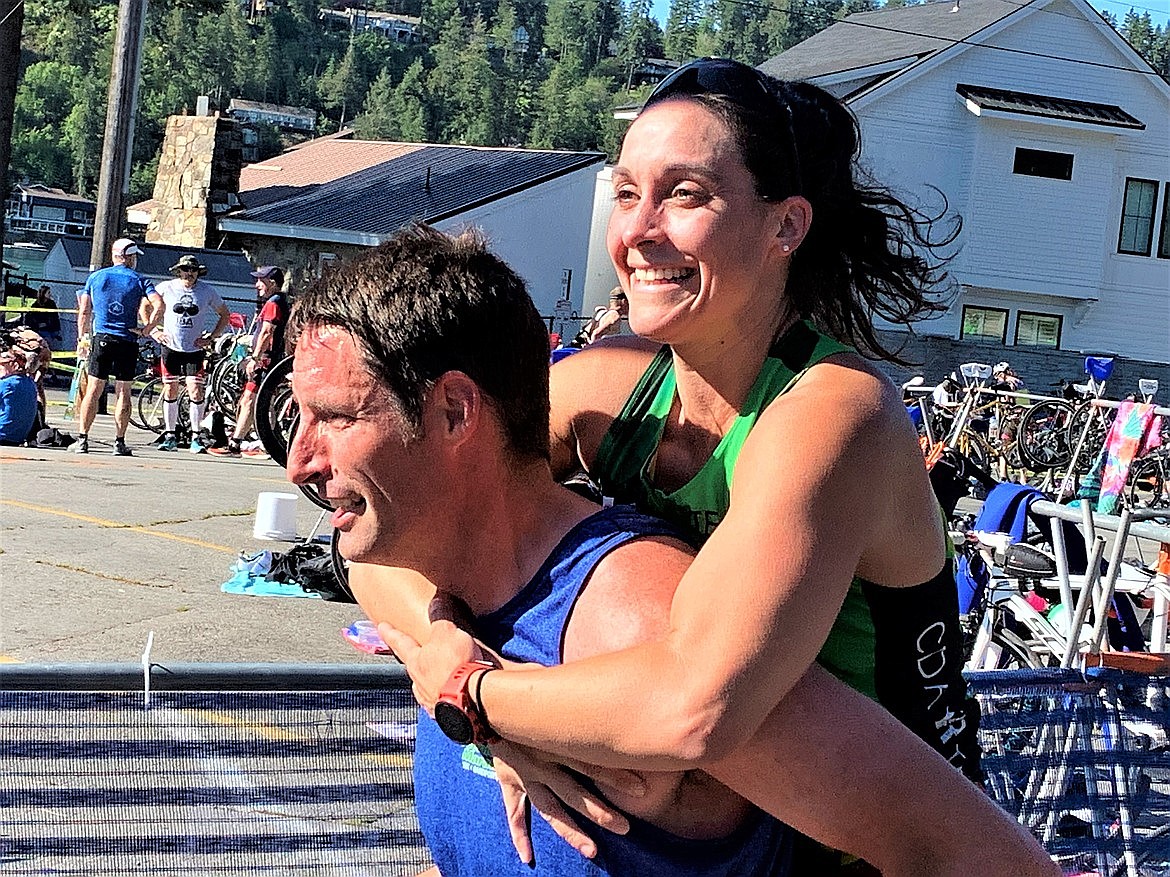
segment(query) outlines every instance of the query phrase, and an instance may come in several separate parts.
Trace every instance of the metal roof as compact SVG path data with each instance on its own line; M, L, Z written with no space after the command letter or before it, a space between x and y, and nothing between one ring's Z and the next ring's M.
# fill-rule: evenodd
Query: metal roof
M851 71L905 59L908 63L947 48L974 35L988 26L1025 7L1028 3L1009 0L944 0L894 8L853 14L758 66L763 72L782 79L803 80Z
M412 221L435 222L581 169L605 162L603 153L417 144L380 144L395 153L387 160L336 178L291 188L275 175L272 183L285 196L275 200L261 187L240 196L248 209L223 218L235 225L236 221L380 236L388 236ZM318 160L327 160L328 150L346 145L336 141L297 149L297 161L312 161L314 152L322 152ZM276 166L284 156L269 161Z
M140 273L151 278L171 278L170 268L184 254L195 254L208 270L204 279L213 284L253 285L254 280L250 276L253 267L241 251L213 250L138 242L141 252L135 269ZM71 267L88 271L92 239L66 236L59 239Z
M1107 126L1143 130L1146 125L1116 105L1111 105L962 84L957 84L956 92L981 109L990 110Z

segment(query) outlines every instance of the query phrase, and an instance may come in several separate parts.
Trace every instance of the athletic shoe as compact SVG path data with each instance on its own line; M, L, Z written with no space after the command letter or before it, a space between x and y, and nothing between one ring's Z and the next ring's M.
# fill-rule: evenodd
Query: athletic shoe
M113 454L117 456L133 456L133 452L126 444L124 438L116 438L113 450Z
M200 435L193 435L189 444L189 449L192 454L202 454L207 453L207 448L204 442L206 438Z
M177 451L177 440L175 434L172 432L167 432L163 434L162 440L159 446L159 450L164 451Z
M81 436L72 451L77 454L89 454L89 447L88 438L85 436Z
M241 451L242 456L253 458L258 458L269 459L270 457L268 453L261 447L254 447L252 448L248 448Z

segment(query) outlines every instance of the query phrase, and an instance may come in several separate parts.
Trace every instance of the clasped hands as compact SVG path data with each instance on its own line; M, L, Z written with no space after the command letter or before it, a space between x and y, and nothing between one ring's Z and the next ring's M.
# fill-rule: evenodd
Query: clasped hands
M526 811L529 803L568 844L590 859L597 854L596 843L576 825L570 810L612 832L623 834L629 831L629 819L601 795L582 784L582 777L588 777L597 787L637 798L646 793L645 779L637 772L598 766L547 753L532 747L504 739L490 746L497 778L500 784L510 836L521 861L529 864L534 858ZM431 617L446 616L432 622L425 645L387 623L378 624L379 635L405 666L412 681L413 692L420 705L432 716L440 690L454 670L467 661L486 660L503 665L504 672L518 672L532 666L503 661L446 618L456 616L451 606L432 608ZM506 732L494 726L495 731L506 737Z

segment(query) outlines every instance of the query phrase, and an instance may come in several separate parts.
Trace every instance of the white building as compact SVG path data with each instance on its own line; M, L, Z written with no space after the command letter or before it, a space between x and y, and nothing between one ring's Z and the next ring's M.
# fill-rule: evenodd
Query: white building
M1170 88L1084 0L949 0L853 15L763 64L761 70L782 78L810 80L844 99L859 119L862 133L862 165L913 203L938 207L937 187L964 224L951 270L960 292L945 317L919 326L920 333L1040 350L1113 351L1135 360L1170 364Z

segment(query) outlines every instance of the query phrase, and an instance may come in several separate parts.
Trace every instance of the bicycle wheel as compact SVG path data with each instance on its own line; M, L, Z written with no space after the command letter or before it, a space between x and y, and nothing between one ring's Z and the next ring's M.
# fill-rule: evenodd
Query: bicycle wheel
M145 385L138 393L137 404L133 406L131 420L137 428L161 434L164 428L163 407L163 384L162 379L157 377L147 381ZM133 415L133 411L137 411L137 419Z
M272 367L257 388L255 400L255 430L265 450L273 460L283 467L287 465L287 452L289 432L296 415L296 406L291 394L290 380L294 357L288 356Z
M212 409L234 419L239 399L243 389L243 380L237 363L226 357L215 364L210 374L207 385L207 398Z
M1017 440L1021 460L1031 469L1039 471L1051 469L1068 464L1073 452L1068 442L1068 427L1074 412L1072 405L1062 400L1045 400L1034 405L1026 412L1020 422Z
M1170 508L1170 485L1167 480L1170 473L1170 455L1160 451L1141 458L1134 462L1129 474L1127 496L1130 508Z
M142 397L143 393L153 380L158 380L150 373L143 373L134 378L132 385L132 402L130 410L130 423L137 428L148 431L152 428L142 419L141 414Z
M1067 438L1070 451L1075 451L1080 444L1081 452L1076 461L1076 472L1084 475L1091 469L1099 456L1105 444L1114 414L1112 410L1095 407L1089 404L1082 404L1075 409L1069 421Z
M1041 657L1035 654L1020 637L1010 630L1002 629L993 634L991 639L992 647L998 650L999 654L995 669L1011 669L1038 668L1046 665Z
M349 586L348 563L341 555L339 545L340 531L334 529L331 535L330 544L330 554L332 570L342 590L353 600L353 595Z

